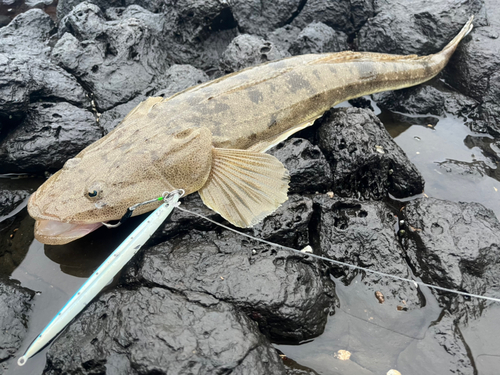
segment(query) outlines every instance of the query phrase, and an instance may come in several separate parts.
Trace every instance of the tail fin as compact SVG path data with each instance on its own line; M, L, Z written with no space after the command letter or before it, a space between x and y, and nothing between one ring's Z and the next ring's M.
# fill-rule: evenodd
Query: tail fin
M470 33L473 28L473 26L472 22L475 16L471 16L467 22L463 27L459 33L443 48L442 52L444 52L447 54L451 55L455 50L462 39Z

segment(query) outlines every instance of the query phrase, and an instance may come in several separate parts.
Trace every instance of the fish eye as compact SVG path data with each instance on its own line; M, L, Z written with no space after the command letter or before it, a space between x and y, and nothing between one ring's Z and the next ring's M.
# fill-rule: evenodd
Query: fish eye
M98 200L102 198L104 186L104 183L101 181L94 181L85 189L84 194L89 200L94 201Z

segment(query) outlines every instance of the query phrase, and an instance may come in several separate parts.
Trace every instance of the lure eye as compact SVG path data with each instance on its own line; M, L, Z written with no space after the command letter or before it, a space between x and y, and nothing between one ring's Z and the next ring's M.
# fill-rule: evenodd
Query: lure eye
M93 182L85 189L84 194L86 198L92 201L94 201L98 200L102 198L104 187L104 182L100 181L97 181Z

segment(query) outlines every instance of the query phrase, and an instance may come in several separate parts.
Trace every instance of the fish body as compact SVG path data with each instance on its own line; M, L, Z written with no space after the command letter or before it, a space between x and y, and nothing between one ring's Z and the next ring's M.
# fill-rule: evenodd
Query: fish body
M472 28L472 17L456 37L439 53L422 57L356 52L347 52L297 56L252 67L188 89L169 98L153 97L141 103L109 134L86 148L43 184L31 198L28 205L29 214L36 219L35 237L45 244L63 244L83 236L108 221L119 220L130 206L162 195L165 190L184 189L187 195L198 191L206 205L237 226L250 227L272 212L287 199L288 173L278 160L264 152L296 132L310 125L326 111L340 102L365 95L417 85L434 77L444 68L460 41ZM137 209L133 214L139 214L155 209L159 204L150 204Z

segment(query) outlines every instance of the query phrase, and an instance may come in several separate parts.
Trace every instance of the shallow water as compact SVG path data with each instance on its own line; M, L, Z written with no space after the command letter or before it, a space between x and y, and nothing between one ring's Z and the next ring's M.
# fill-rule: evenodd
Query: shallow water
M389 369L396 369L405 375L428 373L448 373L447 362L439 359L445 354L444 349L426 336L429 326L438 319L442 311L430 290L421 289L428 303L423 309L406 312L395 311L373 299L373 293L356 280L348 286L336 281L340 305L330 318L324 333L320 337L298 346L276 345L289 358L285 363L298 368L311 368L319 374L386 374ZM495 150L491 137L472 133L462 120L449 116L445 118L401 116L397 114L381 113L380 115L391 134L421 172L426 182L425 193L429 196L456 201L471 201L480 202L500 216L499 175L496 171ZM36 291L27 337L17 356L21 356L36 336L106 257L138 224L140 220L132 218L121 230L112 231L103 228L75 243L62 246L45 246L35 240L28 240L21 251L26 253L22 262L11 274L11 278L19 280L23 286ZM479 375L497 374L500 367L500 306L494 306L487 309L481 317L460 328L474 360ZM11 362L9 374L41 374L45 364L46 349L20 367ZM23 209L16 216L16 220L0 223L0 236L9 236L16 227L32 229L32 221ZM346 350L352 353L349 360L343 361L335 357L339 350Z
M428 305L417 311L402 312L390 310L388 305L379 304L373 296L373 291L356 281L347 286L334 279L340 306L329 320L324 332L320 337L301 345L274 345L289 358L289 364L293 367L314 369L318 374L385 374L392 368L404 375L437 374L449 373L448 359L443 347L426 335L429 327L440 317L442 309L429 289L421 288ZM412 116L382 112L376 107L377 113L391 135L420 171L425 180L425 192L427 196L459 202L478 202L491 209L500 217L500 175L497 168L499 155L492 137L470 131L465 120L449 115L443 118L433 117ZM480 318L459 327L473 359L478 375L496 375L500 366L500 304L491 304ZM338 359L339 350L347 350L352 354L348 361Z

